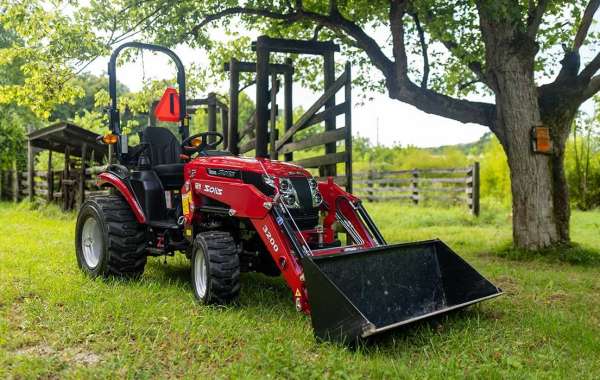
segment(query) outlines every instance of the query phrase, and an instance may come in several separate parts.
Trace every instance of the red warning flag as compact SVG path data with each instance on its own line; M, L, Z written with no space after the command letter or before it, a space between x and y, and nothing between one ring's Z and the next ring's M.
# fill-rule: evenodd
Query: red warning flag
M169 87L165 91L158 104L155 109L155 115L158 120L162 121L171 122L175 122L180 121L180 109L179 96L177 90L173 88Z

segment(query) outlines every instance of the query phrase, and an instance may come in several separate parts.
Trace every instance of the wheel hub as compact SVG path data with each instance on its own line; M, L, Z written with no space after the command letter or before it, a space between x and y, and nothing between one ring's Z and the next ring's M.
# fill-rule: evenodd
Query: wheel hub
M82 253L87 266L92 269L98 265L103 249L103 236L100 224L97 221L94 217L89 217L85 222L82 229L81 244Z
M205 258L203 252L200 250L198 250L195 255L194 266L194 280L197 293L200 298L204 298L206 294L207 290L207 271L205 263Z

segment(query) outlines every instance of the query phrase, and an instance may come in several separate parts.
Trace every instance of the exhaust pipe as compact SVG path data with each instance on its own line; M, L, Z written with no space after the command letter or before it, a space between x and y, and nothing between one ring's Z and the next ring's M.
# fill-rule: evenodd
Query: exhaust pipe
M350 343L411 323L458 309L501 295L502 291L485 278L440 240L392 245L345 253L319 256L304 256L302 260L311 310L312 325L317 339Z

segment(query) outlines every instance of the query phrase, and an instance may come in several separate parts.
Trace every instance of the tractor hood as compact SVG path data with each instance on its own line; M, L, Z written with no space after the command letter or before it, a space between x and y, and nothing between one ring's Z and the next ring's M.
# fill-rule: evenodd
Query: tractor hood
M278 177L299 176L311 177L311 173L300 166L291 163L272 160L264 158L261 159L245 157L225 156L220 156L216 157L199 157L193 160L190 166L194 167L197 165L207 168L224 169L244 171L250 171L263 174L265 169L269 175Z

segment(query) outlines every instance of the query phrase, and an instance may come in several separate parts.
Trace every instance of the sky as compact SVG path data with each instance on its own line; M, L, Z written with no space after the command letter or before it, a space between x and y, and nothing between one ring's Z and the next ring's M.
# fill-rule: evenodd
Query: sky
M374 93L365 93L373 99L364 101L357 96L357 89L353 99L352 118L353 136L368 137L373 144L430 147L472 142L477 140L490 129L476 124L465 124L449 119L425 113L412 106L389 98L386 94ZM162 79L173 78L176 72L174 66L169 65L169 59L163 55L144 54L143 71L141 62L127 63L117 69L117 78L131 90L136 91L141 89L144 77L148 79ZM186 67L193 63L198 66L209 64L204 51L183 46L179 46L173 49L179 56ZM306 109L318 98L319 94L314 93L296 83L294 87L294 107L301 106ZM88 71L96 75L106 75L108 57L100 57L88 67ZM389 31L372 31L377 40L383 40ZM210 90L226 93L228 83L222 83L219 87ZM227 38L217 29L212 35L218 40ZM245 91L253 100L255 97L255 86ZM477 98L473 100L493 102L493 98ZM591 110L591 101L581 108ZM581 51L584 58L591 52ZM342 62L343 58L338 53L337 60ZM278 99L278 104L283 104L283 99Z

